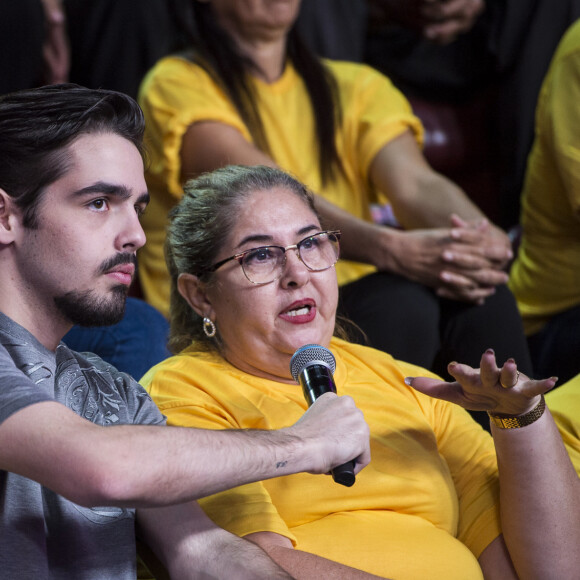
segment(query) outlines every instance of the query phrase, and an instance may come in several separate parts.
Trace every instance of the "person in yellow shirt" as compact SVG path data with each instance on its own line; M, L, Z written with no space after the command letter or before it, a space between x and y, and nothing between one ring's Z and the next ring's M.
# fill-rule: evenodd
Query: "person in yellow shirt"
M484 216L458 187L432 170L421 153L422 128L404 96L383 75L365 65L316 59L302 44L293 26L301 3L297 0L274 4L260 0L222 0L215 2L191 2L197 27L191 51L161 60L144 79L139 98L146 117L150 157L147 178L152 197L151 208L143 220L149 243L139 254L139 275L147 301L167 314L169 306L169 279L162 254L168 213L183 195L183 183L189 178L230 163L277 166L295 175L317 194L316 202L327 227L342 229L342 260L336 265L341 292L341 311L361 328L371 345L415 364L443 372L447 361L457 358L477 367L481 351L492 346L503 359L513 356L524 371L531 374L531 365L520 318L503 269L512 252L506 234L484 220ZM370 204L389 200L400 227L386 227L372 223Z
M564 382L580 372L580 238L580 21L576 21L564 36L556 52L542 87L536 112L536 132L534 144L529 157L522 199L522 237L517 257L511 269L509 285L517 299L536 372L540 374L557 374Z
M396 360L383 352L339 339L335 334L338 287L334 265L338 260L340 232L323 230L311 196L301 183L276 168L229 166L187 182L183 199L171 212L166 250L172 282L170 347L178 354L156 366L141 380L171 425L218 429L276 429L301 416L308 405L289 368L294 353L306 344L331 350L337 363L334 378L339 394L350 395L369 424L372 461L349 488L305 475L283 477L244 486L201 500L201 506L219 525L258 544L295 578L369 578L369 574L398 579L480 578L505 580L519 577L570 578L579 570L580 478L575 474L549 411L545 411L543 393L555 385L555 378L535 382L520 374L513 359L498 367L491 349L480 356L481 371L454 362L448 367L456 382L446 384L420 367ZM449 401L491 413L493 440L461 407Z
M561 434L564 442L577 473L580 475L580 374L579 374L562 386L550 392L546 398L547 405L548 405Z

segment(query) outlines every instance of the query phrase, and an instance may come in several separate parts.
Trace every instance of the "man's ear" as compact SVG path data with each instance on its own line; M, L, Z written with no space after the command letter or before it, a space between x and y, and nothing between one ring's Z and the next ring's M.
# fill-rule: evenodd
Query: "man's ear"
M197 314L203 317L208 317L214 320L215 314L206 290L207 285L200 281L198 277L192 274L186 273L181 273L178 278L178 290L180 294Z
M15 233L15 227L14 227L19 219L19 212L16 211L16 205L14 201L4 190L0 188L0 244L6 245L13 242Z

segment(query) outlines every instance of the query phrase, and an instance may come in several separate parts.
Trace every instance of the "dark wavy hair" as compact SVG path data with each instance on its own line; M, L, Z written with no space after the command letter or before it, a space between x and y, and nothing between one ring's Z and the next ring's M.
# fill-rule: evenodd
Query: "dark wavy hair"
M24 212L24 226L31 228L37 227L37 208L45 189L67 172L69 161L68 146L82 134L107 132L116 134L132 142L143 156L144 119L140 108L131 97L114 91L89 89L71 84L62 84L15 92L0 97L0 187L15 200L16 205Z
M189 49L182 51L184 55L207 71L229 96L257 145L265 153L271 153L257 105L253 88L246 74L259 70L257 64L240 50L227 31L222 28L217 20L210 2L190 1L188 5L189 14L185 12L181 25L190 45ZM319 168L323 184L330 182L338 172L342 172L343 168L336 146L336 132L342 121L342 112L335 78L321 60L309 50L294 26L288 34L287 56L304 81L314 112L319 153Z

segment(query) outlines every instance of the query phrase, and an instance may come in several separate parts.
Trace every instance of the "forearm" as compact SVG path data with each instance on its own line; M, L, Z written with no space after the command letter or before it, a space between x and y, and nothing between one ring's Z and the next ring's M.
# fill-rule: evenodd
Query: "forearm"
M0 469L19 474L34 480L75 502L85 506L106 505L141 507L154 507L181 503L243 484L304 471L321 474L329 472L333 467L354 459L357 473L370 461L368 425L350 397L338 397L330 393L319 397L295 425L275 431L259 430L212 430L173 427L129 425L103 427L87 421L59 403L45 402L34 404L19 411L0 424Z
M547 409L543 416L531 425L517 429L502 429L492 426L492 432L497 450L500 478L501 517L504 537L516 570L521 578L555 579L575 577L580 569L580 480L574 470L549 411Z
M404 187L406 188L405 195L395 196L390 200L395 214L399 222L407 229L431 228L436 227L449 227L451 214L455 214L467 221L484 218L482 211L472 202L461 188L444 176L430 170L418 172L414 180L408 180Z
M58 403L47 402L33 405L18 412L0 425L0 431L3 444L0 450L0 469L17 473L34 480L81 505L158 506L178 503L208 495L241 484L304 470L311 470L324 452L319 443L292 434L291 429L276 431L214 431L185 428L158 427L134 425L103 427L92 424Z
M480 219L484 215L459 187L444 176L433 170L422 154L411 131L406 131L395 139L386 144L376 155L369 167L369 179L372 185L388 197L398 221L407 229L414 229L440 227L448 227L453 213L466 220Z
M340 245L341 258L374 265L383 270L394 271L396 264L396 239L402 234L397 230L369 222L355 216L332 203L320 195L315 195L315 207L321 216L323 223L323 227L331 229L340 229L342 233Z
M291 580L291 576L273 561L266 553L253 543L238 537L218 527L210 520L196 503L192 503L162 508L138 510L137 517L139 535L155 554L167 571L172 579L233 578L241 580Z
M366 580L379 579L380 577L368 573L310 553L288 547L280 546L273 546L265 549L269 556L280 566L298 580L311 580L315 578L318 580L333 580L339 578L342 580Z
M311 443L294 436L286 430L273 431L245 430L207 430L187 428L126 426L107 428L106 439L101 445L99 456L103 458L110 457L122 450L129 462L121 458L114 463L115 470L108 478L108 483L103 486L105 494L113 505L152 506L164 506L200 498L247 483L313 469L316 451Z

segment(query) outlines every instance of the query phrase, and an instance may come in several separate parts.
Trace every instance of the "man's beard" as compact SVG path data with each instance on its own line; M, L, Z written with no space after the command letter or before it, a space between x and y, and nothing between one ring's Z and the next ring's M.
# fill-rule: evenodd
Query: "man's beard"
M122 284L112 287L109 295L104 297L97 296L94 290L76 291L70 291L54 298L55 304L61 313L73 324L87 327L106 326L112 325L121 321L124 315L127 295L130 288ZM136 265L136 258L134 254L124 253L119 253L104 261L99 268L98 274L103 275L112 270L115 266L130 263Z
M72 291L54 298L54 303L67 320L76 325L88 327L108 326L120 322L124 316L128 287L124 285L119 285L112 288L108 296L102 297L97 296L94 290Z

